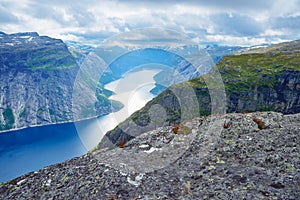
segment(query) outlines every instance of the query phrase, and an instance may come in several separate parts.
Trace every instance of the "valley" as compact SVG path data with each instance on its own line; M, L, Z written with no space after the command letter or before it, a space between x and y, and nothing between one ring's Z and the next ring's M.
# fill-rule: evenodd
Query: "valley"
M295 142L298 138L300 94L299 40L266 47L245 49L237 48L234 52L228 47L208 47L214 56L209 58L210 62L218 61L215 66L198 68L173 52L179 51L190 52L198 47L191 46L173 50L169 53L163 49L147 48L143 50L133 50L114 60L104 49L91 49L85 46L67 47L63 42L32 33L3 35L5 39L17 40L16 45L28 45L34 38L47 46L44 49L57 64L48 65L35 54L36 46L30 46L32 53L25 52L21 62L13 65L9 60L18 57L21 52L8 50L2 52L1 91L1 123L0 148L1 178L0 195L12 198L23 196L23 198L50 197L54 191L60 198L72 198L75 193L83 198L87 195L94 198L110 198L116 193L125 198L134 198L133 194L138 193L142 196L152 198L153 182L162 187L159 196L185 197L191 195L196 198L204 198L217 195L225 198L236 195L224 188L224 184L237 187L241 192L245 186L251 191L248 196L261 198L267 194L285 197L298 194L294 186L298 183L296 178L285 182L279 182L269 177L275 174L283 179L297 175L295 168L299 163L299 159L295 158ZM95 184L104 184L107 180L121 182L123 186L110 184L101 189L105 193L100 193ZM260 174L268 174L268 181L260 182L256 175L252 178L251 170L258 170ZM174 180L183 174L185 178L171 182L170 187L184 189L172 190L158 177ZM52 42L64 53L51 53L52 44L46 45ZM265 161L262 165L256 155L262 152ZM201 180L201 184L207 184L204 191L200 193L199 188L204 188L196 180ZM212 188L219 187L224 193L212 192ZM103 57L103 51L110 60L109 67ZM277 154L283 162L272 162ZM231 173L238 165L240 174ZM220 173L230 173L228 177L219 177ZM1 48L12 46L8 41ZM274 143L276 137L282 137L281 141ZM147 187L152 189L140 191L140 187ZM195 179L195 174L198 170L201 175ZM219 183L208 184L219 179ZM251 163L252 169L244 163ZM222 77L222 82L218 82L218 77ZM38 63L39 67L35 67L34 62ZM68 58L71 64L65 63ZM73 181L80 177L80 181Z
M6 132L0 134L0 161L1 165L0 182L6 181L26 173L40 169L49 165L64 161L85 154L99 143L106 132L112 129L127 118L135 111L141 108L150 100L154 97L149 91L156 85L152 77L159 71L155 70L140 70L137 72L132 72L127 74L122 78L104 86L115 94L111 98L120 102L125 106L117 112L95 118L73 122L41 126ZM142 86L139 82L147 80L147 85ZM138 79L143 75L144 79Z

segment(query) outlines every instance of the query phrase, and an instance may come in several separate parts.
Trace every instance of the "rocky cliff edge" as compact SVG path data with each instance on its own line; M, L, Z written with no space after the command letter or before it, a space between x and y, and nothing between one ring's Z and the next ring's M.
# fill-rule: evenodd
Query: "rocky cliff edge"
M172 127L162 127L143 134L113 150L104 149L92 152L80 157L33 172L1 185L0 190L0 199L153 199L298 199L300 194L300 167L299 150L300 114L286 115L273 112L255 112L257 113L241 114L213 115L206 117L195 118L180 124L177 130Z

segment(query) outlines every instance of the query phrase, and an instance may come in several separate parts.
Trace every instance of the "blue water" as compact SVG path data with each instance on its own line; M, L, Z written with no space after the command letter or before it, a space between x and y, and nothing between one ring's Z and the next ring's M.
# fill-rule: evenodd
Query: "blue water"
M71 158L82 155L99 143L105 133L113 128L120 122L126 119L130 114L139 109L148 101L154 97L149 91L155 87L158 80L152 79L156 73L151 73L144 69L147 63L151 63L149 69L160 68L164 65L176 66L183 58L174 54L169 55L161 50L149 50L143 51L136 51L132 53L126 54L127 60L121 56L117 62L114 62L113 69L119 71L126 62L131 63L123 69L124 72L135 66L143 65L142 68L146 75L151 75L151 80L137 72L132 72L133 74L125 76L116 83L109 83L115 86L116 94L110 98L122 102L124 106L123 110L99 118L81 121L76 123L68 123L35 127L0 133L0 182L7 181L29 172L38 170L46 166L64 161ZM146 60L139 61L136 57L142 57L142 53L146 54ZM171 77L173 73L169 73Z
M106 132L112 129L131 114L145 105L145 103L154 97L149 91L155 87L155 81L153 80L142 88L138 78L145 80L154 78L152 77L159 71L155 70L144 70L130 73L124 77L107 85L110 90L109 85L114 85L114 90L117 94L110 97L123 103L124 107L120 111L100 117L81 121L74 123L67 123L50 125L35 127L0 133L0 182L7 181L29 172L38 170L46 166L64 161L84 154L98 144L104 136Z
M29 128L8 132L0 133L0 182L6 181L28 172L37 170L43 167L69 159L73 157L79 156L87 152L80 139L76 131L74 123L65 123L63 124L49 125Z

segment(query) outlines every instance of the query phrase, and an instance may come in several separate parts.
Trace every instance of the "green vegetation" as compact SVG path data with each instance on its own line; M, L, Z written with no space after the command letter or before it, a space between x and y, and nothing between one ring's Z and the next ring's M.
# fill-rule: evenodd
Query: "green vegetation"
M4 111L2 113L4 120L3 124L0 124L0 130L12 129L10 128L12 128L14 123L15 123L15 120L12 109L10 108L6 108L8 109L4 109Z
M67 174L65 174L62 179L62 182L65 182L68 178Z
M54 70L59 69L66 69L71 67L76 66L76 62L74 58L68 50L62 44L56 43L52 45L46 44L48 45L42 44L38 47L29 46L25 45L14 49L8 49L2 48L1 56L4 56L4 60L8 60L7 64L11 67L23 68L27 68L35 70L40 69Z
M0 186L3 186L11 182L13 180L11 180L4 182L0 183Z
M221 75L225 86L226 92L232 93L233 92L239 92L243 91L252 92L258 87L273 88L276 81L276 76L280 75L283 70L293 69L294 70L300 70L300 54L299 50L294 52L282 53L274 53L270 52L262 54L257 53L249 54L233 55L224 57L214 68L217 68ZM205 79L205 74L204 76L196 78L188 82L195 88L206 88Z
M272 46L256 52L247 52L237 55L224 56L209 73L196 78L184 83L173 85L172 88L181 89L192 87L194 90L197 96L199 104L199 115L203 116L211 114L211 99L206 81L214 77L215 71L218 71L221 75L224 85L227 98L231 101L231 106L228 110L228 112L242 112L265 111L275 110L276 106L272 100L272 99L268 102L262 102L265 97L269 98L270 91L275 90L275 86L279 84L277 78L288 70L300 70L300 41L286 43ZM164 106L162 102L167 101L171 98L175 98L172 93L167 90L155 98L140 111L133 114L132 117L135 121L139 121L145 117L144 114L151 106L151 105L159 103L164 107L168 114L168 121L172 123L177 123L180 115L180 108L175 108L177 105L169 106ZM245 107L237 108L238 102L244 102ZM218 89L221 87L217 85L210 85L210 88L216 87ZM257 95L263 96L261 99L257 99ZM300 92L299 90L294 91L294 93ZM289 91L281 91L285 92L289 93Z
M95 107L94 105L84 105L86 106L82 107L82 110L81 115L84 117L91 116L91 114L95 114L95 109L94 111Z
M226 89L230 91L238 91L246 89L252 89L254 85L258 87L260 86L273 87L276 80L276 76L280 74L284 70L290 69L294 69L299 70L300 68L299 64L294 63L300 63L300 53L290 54L292 55L287 55L283 53L279 54L272 54L268 53L266 54L248 54L225 57L222 61L217 64L217 67L222 75L223 80L226 85Z
M55 111L54 110L49 108L49 111L50 115L55 115Z
M139 112L138 111L134 112L131 116L131 119L137 124L142 125L140 126L144 126L150 123L150 118L147 113L148 112ZM146 109L145 106L144 108Z
M27 57L26 60L26 64L25 64L28 68L36 70L39 69L45 69L49 70L64 69L69 68L75 65L76 64L75 60L72 56L69 51L61 46L55 47L57 46L45 46L47 47L42 47L38 49L33 49ZM19 60L20 62L24 62L24 55L23 51L28 51L28 49L22 50L24 49L19 49L19 52L16 53L16 60Z
M121 102L114 100L110 100L111 104L114 109L115 110L119 110L123 108L124 106Z
M7 123L11 125L14 124L15 121L12 109L8 108L4 110L3 114L4 118L9 122Z
M97 99L101 104L102 106L106 106L110 105L113 109L117 110L121 109L124 105L120 102L113 100L109 100L107 96L105 94L97 93L96 94Z
M44 107L40 107L37 111L37 115L41 115L43 113L48 109Z
M180 124L181 120L197 117L192 114L191 116L182 116L182 112L180 104L184 102L175 94L183 94L183 98L189 98L184 95L186 90L192 88L197 96L198 104L190 102L189 106L191 111L196 111L201 116L223 113L227 108L226 112L237 112L272 111L281 112L285 114L299 112L299 107L296 101L292 100L295 96L298 100L300 89L290 89L298 86L291 85L287 85L285 81L297 81L292 84L298 84L300 69L300 41L290 43L265 50L261 53L244 53L237 55L225 56L211 69L209 73L183 83L173 85L149 102L140 110L133 113L129 119L123 122L120 126L129 125L131 119L140 126L144 126L143 132L151 131L147 126L151 120L148 112L153 105L158 105L162 106L167 115L166 118L154 123L158 125L168 123L169 125ZM132 138L122 135L122 129L117 127L106 135L112 140L110 141L117 142L115 139L121 137L129 140ZM216 96L221 98L211 100L211 93L220 90L225 90L225 95ZM220 84L214 78L217 71L222 79L224 85ZM228 141L228 144L234 146L234 142ZM212 112L212 106L215 110ZM127 132L131 131L129 127ZM290 44L292 47L287 46Z
M27 117L26 116L27 114L26 109L25 107L21 112L20 111L19 118Z

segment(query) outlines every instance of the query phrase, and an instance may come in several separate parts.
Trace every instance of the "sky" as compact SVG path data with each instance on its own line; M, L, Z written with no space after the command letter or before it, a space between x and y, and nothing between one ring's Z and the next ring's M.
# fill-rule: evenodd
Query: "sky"
M6 33L27 32L37 32L41 35L46 35L64 40L69 40L81 42L102 41L116 35L133 30L154 27L173 30L186 35L197 43L213 43L221 45L239 45L244 46L257 45L265 43L276 43L293 40L300 39L300 0L196 0L187 0L183 1L175 0L85 0L85 1L73 0L0 0L0 30Z

